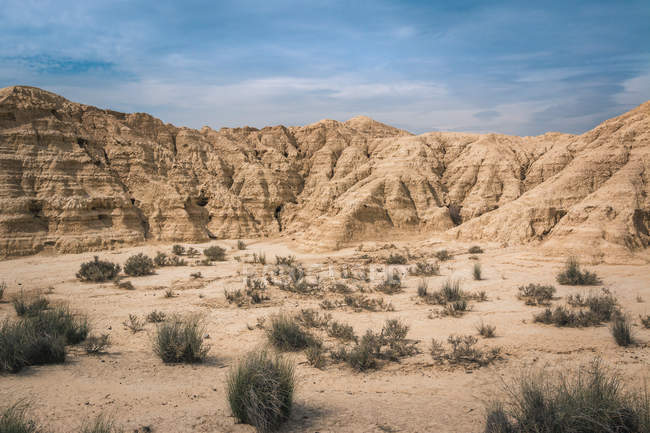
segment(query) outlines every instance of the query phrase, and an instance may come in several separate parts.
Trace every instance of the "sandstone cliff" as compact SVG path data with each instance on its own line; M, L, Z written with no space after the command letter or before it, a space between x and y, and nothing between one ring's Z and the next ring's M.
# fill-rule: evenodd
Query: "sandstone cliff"
M342 122L327 119L304 127L193 129L175 127L143 113L125 114L75 103L31 86L0 89L0 255L32 254L50 246L63 253L145 241L202 241L207 239L287 235L328 249L361 239L384 239L404 233L444 233L460 239L478 239L513 244L539 242L557 246L577 244L599 248L616 245L631 249L647 248L649 242L650 102L578 136L556 133L533 137L517 137L495 134L431 133L416 136L361 116Z

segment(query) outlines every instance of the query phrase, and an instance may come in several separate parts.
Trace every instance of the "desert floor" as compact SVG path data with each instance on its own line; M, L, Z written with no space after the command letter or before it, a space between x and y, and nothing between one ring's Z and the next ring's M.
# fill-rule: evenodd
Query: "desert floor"
M247 250L235 250L236 241L215 241L210 243L227 247L227 260L213 265L157 268L155 275L130 279L136 290L123 290L110 283L81 283L74 277L81 263L96 256L122 264L132 254L143 251L153 257L157 251L171 252L171 245L149 245L104 252L63 255L42 255L0 261L0 279L8 284L5 300L20 290L43 290L51 301L64 301L91 318L94 333L109 333L113 344L104 355L88 355L79 347L71 347L66 364L30 367L17 374L0 375L0 402L28 399L34 416L57 432L72 431L84 420L101 413L112 415L128 432L148 425L155 432L253 432L253 427L235 423L225 397L225 379L231 365L246 352L266 344L265 331L256 326L259 319L279 311L290 312L319 307L321 300L339 295L303 296L269 287L270 302L243 308L227 303L223 289L243 288L243 275L251 272L263 278L263 266L242 263L255 253L264 252L269 263L274 264L274 255L294 254L311 275L318 270L323 281L332 267L338 280L340 264L359 264L371 259L370 270L383 269L381 257L391 252L402 252L407 243L395 243L397 250L384 249L376 243L325 254L304 254L279 241L247 240ZM369 294L392 302L395 312L358 312L344 306L330 311L335 319L353 325L358 336L370 328L378 331L387 318L399 318L410 326L409 338L418 340L421 353L361 374L342 364L330 364L321 370L309 366L302 352L286 354L296 361L298 379L294 413L283 432L482 432L486 404L504 392L504 385L526 371L545 368L549 370L584 367L595 357L601 357L607 365L622 374L631 387L641 386L650 376L650 331L639 324L639 314L650 314L650 265L646 264L593 264L585 259L585 267L597 273L617 297L622 308L634 318L638 345L624 349L616 345L607 326L584 328L562 328L534 323L531 317L544 308L529 306L517 298L517 287L531 282L556 285L558 299L572 293L584 293L591 288L560 286L554 277L563 266L564 257L546 257L532 249L485 248L485 253L477 255L484 273L481 282L472 279L473 264L466 244L442 243L430 249L413 250L431 262L435 251L446 247L455 257L441 264L441 276L427 277L429 288L436 289L448 278L461 279L464 290L486 290L489 300L473 304L473 310L460 317L436 317L439 307L420 302L415 291L420 277L406 276L403 291L395 295ZM122 325L131 313L143 317L155 309L170 313L204 313L211 349L206 363L193 365L165 365L151 350L155 324L147 324L144 332L132 333ZM497 338L478 340L482 347L501 346L504 359L483 368L441 365L434 362L429 352L431 338L446 340L450 334L477 334L475 326L480 320L496 326ZM16 317L11 302L0 303L0 319ZM171 286L176 296L167 299L163 293ZM189 274L199 270L204 278L192 279ZM199 251L208 244L194 245Z

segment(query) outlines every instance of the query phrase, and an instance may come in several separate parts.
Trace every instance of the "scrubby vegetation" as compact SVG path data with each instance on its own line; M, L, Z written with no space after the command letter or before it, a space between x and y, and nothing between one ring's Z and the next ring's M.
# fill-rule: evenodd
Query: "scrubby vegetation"
M111 280L117 276L121 269L119 265L108 261L99 260L99 256L94 256L94 260L88 262L82 263L79 270L76 275L77 278L82 281L99 282L103 282Z
M434 255L439 261L446 261L452 259L452 255L445 249L444 249L436 252Z
M128 258L124 266L124 271L127 275L132 276L141 276L150 275L154 273L155 266L153 260L149 257L142 253L139 253Z
M650 329L650 315L646 315L644 318L644 316L640 316L640 319L641 323L645 328Z
M279 256L275 256L276 261L276 265L284 265L289 266L293 265L296 261L296 257L291 255L287 256Z
M522 375L506 392L510 397L508 401L492 403L486 414L485 433L582 432L617 432L640 433L650 431L650 400L647 389L644 393L626 392L618 375L609 373L597 359L587 371L583 369L572 374L559 374L551 375L546 372Z
M101 414L91 420L85 421L82 425L81 429L81 433L124 433L124 430L115 423L115 421L105 415ZM139 433L139 430L134 431Z
M299 321L296 317L285 314L278 314L271 317L266 332L269 343L277 349L283 351L295 351L304 349L310 346L320 345L320 341L301 326Z
M92 335L88 336L84 342L83 347L87 354L99 354L104 352L106 348L110 347L111 343L110 340L110 336L107 334L103 334L99 335Z
M390 253L389 257L386 260L386 264L393 265L403 265L407 263L407 258L404 256L398 253Z
M487 296L484 291L473 293L467 292L461 289L460 280L446 280L443 284L440 290L430 292L425 282L421 282L418 286L418 296L429 304L444 306L441 314L445 315L458 316L471 309L470 300L482 302L487 300Z
M386 303L383 298L370 298L362 294L352 294L344 296L344 303L348 306L352 308L357 311L367 310L368 311L394 311L394 308L390 302ZM321 302L321 307L323 304Z
M332 318L331 314L321 314L317 311L313 309L302 309L296 318L302 325L308 328L326 328L330 322Z
M439 275L440 271L440 268L438 263L431 264L427 262L416 262L415 266L409 267L409 274L415 276L432 276Z
M478 341L476 337L469 335L452 335L448 337L447 342L449 347L446 349L442 342L432 338L431 354L432 358L440 363L447 363L452 365L463 364L481 366L487 365L501 358L501 349L497 347L489 349L482 349L475 346Z
M473 267L473 276L474 280L478 280L477 281L482 279L482 271L480 263L475 263Z
M43 431L34 420L30 419L27 415L27 411L28 407L26 403L22 402L18 402L8 406L3 405L0 409L0 433L39 433Z
M183 245L175 244L172 248L172 253L177 256L181 256L185 254L185 247L181 246Z
M489 324L487 324L482 321L475 327L480 335L485 338L491 338L495 337L496 331L496 326Z
M253 263L258 263L264 265L266 265L266 256L264 252L259 252L261 253L253 253Z
M575 295L568 295L567 300L568 306L558 306L553 309L547 308L541 313L534 316L534 321L549 324L554 324L560 327L578 327L595 326L605 322L609 322L615 315L619 313L617 299L606 289L602 289L599 294L591 294L584 296L579 294Z
M356 341L357 339L352 326L347 324L341 323L336 321L332 321L327 331L329 336L343 341Z
M4 281L0 281L0 302L3 300L4 294L6 290L7 286L7 285Z
M480 254L484 252L482 248L480 246L476 245L469 248L468 251L469 254Z
M143 330L144 330L145 325L144 321L134 314L129 314L129 318L123 322L123 326L134 334Z
M615 340L618 345L624 347L629 346L635 343L632 328L632 324L630 319L627 315L621 314L616 314L612 321L610 325L610 329L611 333Z
M186 266L187 262L183 259L176 255L169 256L162 252L158 252L153 261L154 261L155 266L159 267L172 266Z
M197 315L192 315L184 317L176 315L169 318L157 326L156 333L153 342L153 351L166 363L198 363L204 361L209 350L209 346L204 343L205 325L202 317Z
M166 317L166 315L164 312L156 310L152 310L147 316L147 322L152 323L160 323L164 321Z
M49 308L49 300L39 293L27 293L21 290L19 294L13 297L12 302L17 315L20 316L34 316Z
M203 253L208 260L213 261L225 261L225 256L226 250L223 248L215 245L204 249Z
M390 295L398 293L402 291L402 285L401 278L399 272L395 271L392 276L388 276L378 284L374 289L385 294Z
M275 431L288 419L291 413L295 383L294 365L283 357L271 354L265 351L257 351L250 353L233 367L227 378L227 392L228 400L232 413L240 422L252 425L261 433Z
M247 248L247 247L244 241L240 240L238 240L237 243L237 249L240 250L246 250Z
M566 262L564 268L556 277L557 283L564 285L595 285L600 284L600 280L596 274L588 271L582 271L578 260L574 257L569 257Z
M532 283L525 286L520 286L518 289L518 298L525 301L526 305L548 305L552 299L557 289L551 285L534 284Z

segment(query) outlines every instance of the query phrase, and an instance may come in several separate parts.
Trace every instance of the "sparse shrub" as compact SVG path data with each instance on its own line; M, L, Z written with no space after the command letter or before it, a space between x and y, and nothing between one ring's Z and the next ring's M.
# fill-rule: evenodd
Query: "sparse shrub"
M49 308L49 301L43 296L39 294L28 294L21 290L20 294L16 295L12 300L14 308L18 316L34 316L40 313L40 312Z
M104 414L100 414L91 421L85 421L82 425L81 429L81 433L122 433L125 431L120 427L111 419Z
M153 260L149 257L142 253L139 253L128 258L124 266L124 271L127 275L132 276L141 276L150 275L154 273L154 268L155 268Z
M82 263L79 270L76 275L77 278L82 281L98 282L102 282L110 280L116 277L120 271L120 266L111 262L99 260L98 256L94 256L94 260L88 262Z
M241 240L238 240L237 243L237 249L240 250L246 250L247 247L246 246L245 242Z
M468 251L469 254L480 254L484 252L482 248L480 246L476 245L471 247L470 247Z
M572 432L620 432L638 433L650 431L650 401L647 391L639 393L625 391L619 376L611 373L604 368L601 361L595 360L589 369L581 369L571 374L566 373L553 375L542 372L522 375L513 385L508 387L509 401L493 403L486 413L485 433Z
M234 290L230 290L224 289L224 295L226 299L229 303L233 303L240 307L245 304L247 300L246 297L241 289Z
M200 254L198 250L192 247L189 247L186 253L188 257L195 257L199 255Z
M5 290L6 292L7 285L4 281L0 281L0 300L1 302L4 296Z
M154 263L157 267L174 266L186 266L187 262L180 257L176 255L168 256L164 253L158 252L154 259Z
M425 298L427 297L428 293L428 284L426 280L422 279L418 282L417 291L417 293L418 297Z
M319 369L323 368L325 366L326 362L325 350L323 349L322 345L313 345L308 347L305 351L306 358L308 363L312 366Z
M156 333L153 343L153 351L166 363L195 363L202 362L206 357L209 350L208 346L204 344L203 336L205 332L205 326L201 316L195 315L185 317L174 316L163 322L157 326Z
M477 330L479 334L485 338L491 338L495 337L496 326L488 324L485 324L482 320L476 327Z
M645 317L640 315L640 320L642 324L645 328L650 329L650 315L646 315Z
M296 260L295 256L290 255L288 256L279 256L275 256L276 261L276 265L285 265L290 266L294 264Z
M258 263L264 265L266 265L266 256L264 252L259 252L261 253L253 253L253 263Z
M159 323L164 321L166 317L166 315L164 312L156 310L152 310L147 316L147 322L152 323Z
M402 291L402 287L400 275L398 271L394 272L392 277L387 277L375 287L376 290L385 294L390 295L398 293Z
M87 337L83 345L84 349L87 354L98 354L102 353L111 345L110 338L109 334L102 334L98 336L96 335L91 335Z
M432 341L431 354L434 360L441 362L446 362L452 365L459 364L473 364L479 366L484 366L489 364L500 358L500 348L496 347L488 350L483 350L476 347L477 338L470 335L460 336L452 335L448 337L447 342L450 346L450 350L445 350L443 344L434 339Z
M338 303L335 303L328 299L325 299L319 304L322 309L327 310L332 310L338 307Z
M175 294L172 288L167 288L164 293L164 297L167 298L171 298L175 297Z
M168 258L166 254L162 252L157 252L157 253L153 260L155 265L155 266L160 267L166 266L167 264L167 260Z
M317 311L313 309L302 309L297 316L297 318L305 327L310 328L322 328L327 327L332 317L331 314L321 314Z
M386 260L386 264L393 265L403 265L407 263L407 258L402 255L398 253L390 253L389 257Z
M319 345L317 339L312 335L301 327L298 320L295 317L284 314L279 314L271 317L269 325L266 330L268 340L276 349L284 351L294 351L301 350L309 346Z
M463 314L471 309L471 307L468 302L464 299L454 301L450 302L444 305L444 309L442 310L442 314L449 316L457 317Z
M432 264L425 262L417 262L415 265L409 268L409 274L416 276L430 276L439 275L440 269L438 263Z
M566 262L563 270L556 277L558 283L564 285L595 285L600 284L600 280L595 273L580 270L580 265L576 257L569 257Z
M122 281L118 279L116 279L114 283L118 288L126 290L135 290L135 288L131 282L129 281Z
M358 311L362 310L375 311L393 311L394 309L391 303L385 303L383 298L368 298L367 296L359 294L356 295L352 294L344 296L344 303L349 306Z
M294 367L288 360L280 356L272 355L265 351L257 351L250 353L233 367L227 377L227 389L228 401L233 414L240 422L252 425L261 433L265 433L277 430L289 417L291 413L295 381Z
M190 277L193 279L199 279L203 277L201 272L193 272L195 273L190 273Z
M482 279L482 271L480 263L475 263L473 267L473 276L474 280L478 280L477 281Z
M610 331L616 342L620 346L626 347L631 345L635 343L632 330L632 325L631 321L627 315L621 314L616 314L610 325Z
M224 261L225 259L225 254L226 250L223 248L215 245L207 248L205 248L203 252L207 259L211 261Z
M517 289L519 290L518 298L524 300L527 305L548 305L553 298L557 288L551 285L534 284L532 283L525 286L521 286Z
M130 330L134 334L143 330L145 325L144 321L134 314L129 314L129 318L123 322L124 327Z
M579 294L569 295L567 298L567 303L574 307L587 307L591 313L598 317L600 321L604 322L609 321L612 316L618 309L618 304L617 300L608 289L602 287L600 294L591 293L585 296Z
M181 256L185 254L185 247L181 246L183 245L175 244L172 248L172 253L177 256Z
M354 332L354 328L347 324L342 323L335 321L333 321L328 329L328 336L344 341L356 341L357 338Z
M26 319L30 324L34 326L36 332L42 335L59 336L63 337L66 344L74 345L80 343L86 339L90 331L90 326L87 315L71 312L67 305L58 305L51 309L41 311L36 316L31 316Z
M436 252L434 255L439 261L446 261L452 259L452 255L445 249L444 249Z
M30 419L27 414L28 405L23 402L19 402L12 405L6 406L0 407L0 433L39 433L43 431L34 420Z

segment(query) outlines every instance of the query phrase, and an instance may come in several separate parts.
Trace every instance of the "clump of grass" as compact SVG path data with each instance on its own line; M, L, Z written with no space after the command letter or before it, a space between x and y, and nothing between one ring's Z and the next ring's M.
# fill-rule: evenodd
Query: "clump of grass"
M290 255L288 256L279 256L275 256L276 261L276 265L283 265L290 266L294 264L296 260L295 256Z
M99 354L104 353L106 348L110 347L111 343L110 340L110 336L107 334L103 334L99 335L91 335L87 337L83 345L83 347L87 354Z
M596 274L588 271L582 271L578 260L574 257L569 257L566 262L564 268L556 277L557 283L564 285L595 285L600 284L600 280Z
M49 300L39 293L25 293L22 289L21 292L12 299L13 306L18 316L34 316L49 308Z
M482 320L476 327L477 330L480 335L485 338L491 338L495 337L496 326L484 323Z
M478 339L470 335L450 335L447 340L449 347L446 351L443 344L436 339L432 339L431 354L432 358L440 363L445 362L452 365L463 364L469 365L484 366L489 364L501 358L500 352L500 348L496 347L489 349L481 349L476 346Z
M426 280L422 279L418 281L417 289L417 293L418 297L425 298L428 296L428 284Z
M342 323L335 321L333 321L330 325L327 331L329 336L343 341L356 341L357 338L354 332L354 328L350 325Z
M111 419L103 414L101 414L89 421L85 421L82 425L81 429L81 433L122 433L125 431L120 427Z
M445 249L444 249L436 252L434 255L439 261L446 261L452 259L452 255Z
M135 288L133 285L130 281L121 281L119 278L114 281L114 285L121 289L126 290L135 290Z
M82 263L79 270L75 276L81 281L100 282L111 280L119 274L120 270L120 266L111 262L99 260L98 256L94 256L94 260L88 262Z
M389 257L386 260L386 264L393 265L402 265L407 263L407 258L404 256L398 253L390 253Z
M165 290L164 295L165 298L171 298L175 297L175 294L172 288L170 287Z
M473 269L473 276L474 280L478 280L477 281L482 279L482 271L480 263L478 263L478 262L474 264Z
M642 324L645 328L650 329L650 315L646 315L645 317L640 315L639 317Z
M177 255L167 256L168 255L159 251L154 258L154 263L157 267L174 266L186 266L188 263Z
M321 314L317 311L313 309L302 309L296 317L299 322L304 326L308 328L323 328L327 327L330 322L332 318L331 314Z
M319 369L323 368L327 362L325 349L323 349L322 345L314 345L308 347L305 351L306 358L308 363L312 366Z
M261 253L253 253L253 263L258 263L264 265L266 265L266 256L264 252L259 252Z
M198 272L190 273L190 277L193 279L199 279L203 277L201 272L199 270Z
M181 246L183 245L175 244L172 248L172 253L177 256L181 256L185 254L185 247Z
M164 321L166 317L166 315L163 311L153 310L148 314L146 318L147 322L152 323L160 323Z
M155 266L153 260L149 257L142 253L139 253L128 258L124 266L124 271L127 275L132 276L141 276L150 275L154 273Z
M310 346L318 345L318 339L302 328L298 320L293 316L282 314L278 314L271 317L266 332L269 343L277 349L283 351L296 351L304 349Z
M431 264L427 262L421 261L423 262L416 262L415 266L409 267L409 274L416 276L430 276L439 275L440 271L440 268L438 263Z
M344 303L356 311L366 310L369 311L394 311L394 308L390 302L386 303L383 298L370 298L364 295L360 294L351 294L349 295L345 295L344 299Z
M480 254L484 252L482 248L480 246L476 245L471 247L470 247L468 251L469 254Z
M7 286L6 282L2 281L0 281L0 301L2 301L4 294L6 290Z
M525 301L526 305L548 305L553 298L557 288L551 285L534 284L532 283L525 286L520 286L518 289L518 298Z
M600 294L591 294L584 296L579 294L567 296L567 303L571 308L564 306L558 306L553 309L547 308L541 313L534 316L534 321L549 324L553 324L560 327L579 327L596 326L604 322L609 322L618 312L618 303L616 298L606 289L602 289Z
M237 243L237 249L240 250L246 250L247 247L244 241L240 240L238 240Z
M620 346L626 347L634 344L635 340L633 334L631 321L629 317L623 314L616 314L610 325L610 331L616 342Z
M444 305L442 312L443 315L456 317L460 316L466 312L471 310L471 306L466 299L461 299L455 301L449 302Z
M187 250L186 255L189 257L195 257L200 255L199 251L196 249L192 247L189 247Z
M295 377L294 366L289 360L265 351L256 351L250 353L233 367L227 378L227 392L228 400L232 413L240 422L252 425L261 433L275 431L288 419L291 413L295 383Z
M244 293L241 289L232 290L224 289L224 295L228 303L233 303L240 307L247 303L247 299Z
M604 368L600 360L594 360L590 368L574 372L551 375L544 372L523 374L507 391L510 398L505 402L495 402L487 409L486 418L485 433L566 432L633 432L638 433L650 431L650 399L647 391L639 393L625 391L620 377Z
M90 331L90 325L86 315L72 312L67 305L63 304L50 309L42 311L38 314L25 319L34 326L37 333L43 335L59 336L63 337L66 343L72 345L80 343L86 339Z
M129 318L123 322L123 326L128 329L134 334L143 330L145 326L145 322L136 315L134 314L129 314Z
M225 261L225 256L226 250L223 248L215 245L204 249L203 253L208 260L213 261Z
M160 357L166 363L198 363L204 361L210 348L204 342L203 336L205 332L205 325L201 316L193 315L183 317L175 315L166 320L158 325L156 330L156 334L153 341L153 347L154 353Z
M23 402L18 402L11 405L0 408L0 432L5 433L37 433L42 432L42 428L38 426L36 422L27 415L28 405Z
M401 278L399 272L394 271L392 277L388 276L378 284L375 288L376 290L385 294L390 295L398 293L402 291L402 287Z

